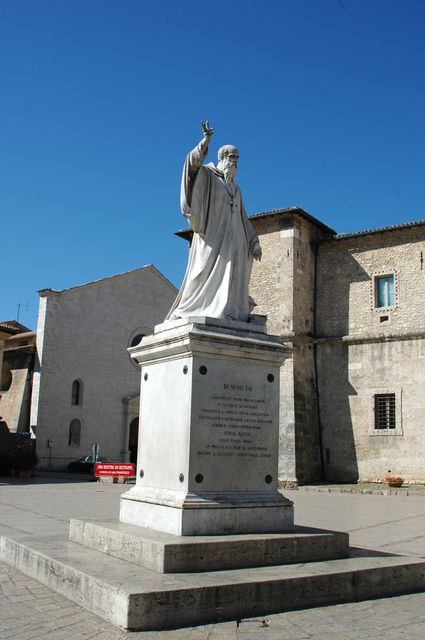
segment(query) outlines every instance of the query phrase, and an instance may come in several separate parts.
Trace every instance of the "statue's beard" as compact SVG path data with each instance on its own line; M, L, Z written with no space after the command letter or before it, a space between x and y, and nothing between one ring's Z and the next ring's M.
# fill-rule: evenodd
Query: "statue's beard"
M235 164L230 162L226 162L224 165L223 170L224 178L227 184L231 186L235 186L235 181L237 168Z

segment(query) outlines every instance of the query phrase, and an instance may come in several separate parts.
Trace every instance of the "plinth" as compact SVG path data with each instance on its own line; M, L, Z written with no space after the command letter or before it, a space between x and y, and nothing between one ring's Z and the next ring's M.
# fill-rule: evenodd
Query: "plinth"
M143 338L141 344L130 349L131 355L141 366L141 397L137 481L136 485L121 497L120 521L177 535L211 535L231 533L257 533L290 530L293 526L293 504L277 491L279 424L279 372L281 364L291 353L276 336L266 335L262 325L203 318L189 318L157 325L154 335Z

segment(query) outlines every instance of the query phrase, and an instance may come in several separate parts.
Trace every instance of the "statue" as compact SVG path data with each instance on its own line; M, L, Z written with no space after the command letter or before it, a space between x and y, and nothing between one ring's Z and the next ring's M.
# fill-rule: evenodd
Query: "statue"
M248 289L253 259L260 260L262 254L258 238L244 210L240 189L235 182L239 154L237 148L231 145L225 145L219 149L217 167L212 163L203 165L213 131L208 121L202 123L203 137L199 144L188 154L184 165L181 186L181 209L194 233L186 273L177 298L166 320L192 316L205 316L248 322L250 310Z

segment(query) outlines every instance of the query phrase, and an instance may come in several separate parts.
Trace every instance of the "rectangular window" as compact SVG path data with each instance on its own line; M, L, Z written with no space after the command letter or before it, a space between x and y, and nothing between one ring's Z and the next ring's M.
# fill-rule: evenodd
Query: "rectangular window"
M396 427L395 394L378 394L374 396L375 400L374 406L375 414L375 429L395 429Z
M377 276L375 279L375 303L377 308L384 307L389 307L394 306L394 275Z

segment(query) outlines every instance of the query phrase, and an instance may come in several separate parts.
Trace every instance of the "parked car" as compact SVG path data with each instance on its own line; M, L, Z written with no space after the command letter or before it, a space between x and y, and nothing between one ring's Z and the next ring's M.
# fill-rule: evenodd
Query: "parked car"
M94 465L95 463L92 455L87 455L69 463L68 466L68 472L77 473L81 473L94 474ZM96 462L109 462L109 458L98 457Z

